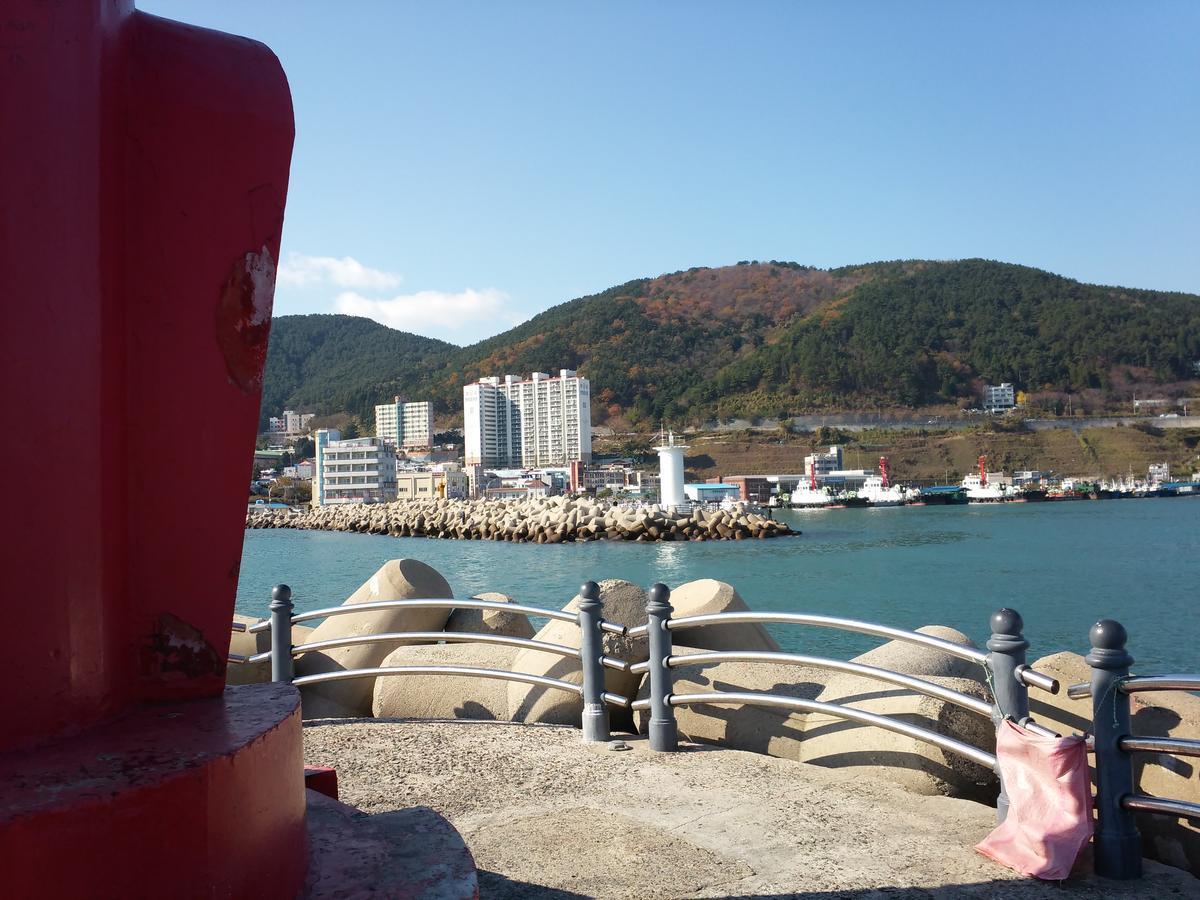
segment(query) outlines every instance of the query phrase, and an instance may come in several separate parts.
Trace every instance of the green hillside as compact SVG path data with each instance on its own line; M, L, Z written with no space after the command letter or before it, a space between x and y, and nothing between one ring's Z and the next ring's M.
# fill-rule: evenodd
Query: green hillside
M377 403L420 384L431 367L440 363L446 353L457 348L446 342L400 332L364 318L341 315L283 316L273 319L265 372L261 417L264 427L267 418L286 407L325 414L346 411L361 415Z
M440 412L459 410L462 385L483 375L576 368L591 380L595 419L699 421L718 416L767 416L866 406L911 407L952 403L971 405L983 382L1010 381L1028 392L1075 392L1115 401L1134 388L1189 390L1200 355L1200 298L1190 295L1087 285L1035 269L981 260L952 262L894 261L824 271L788 262L748 263L640 279L553 307L512 330L465 348L397 332L366 320L342 316L290 316L274 320L263 410L277 410L284 402L323 413L347 410L369 421L373 405L397 393L434 400Z

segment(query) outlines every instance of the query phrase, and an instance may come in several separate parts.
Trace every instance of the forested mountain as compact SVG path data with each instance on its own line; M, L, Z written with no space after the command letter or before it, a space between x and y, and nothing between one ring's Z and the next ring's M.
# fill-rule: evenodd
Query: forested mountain
M366 318L320 314L280 317L273 320L265 372L261 417L263 423L285 407L325 413L348 411L359 414L375 405L423 380L430 367L439 364L447 352L457 348L445 342L393 330Z
M1200 354L1200 298L1193 295L1093 286L1030 268L981 260L892 262L825 270L774 261L682 272L634 281L554 307L509 331L467 348L396 332L366 320L340 316L290 316L273 322L263 410L289 405L322 412L349 411L369 421L373 405L397 393L434 400L440 412L459 410L462 385L483 375L576 368L591 380L595 418L621 415L632 420L700 421L716 416L761 416L873 405L914 407L976 398L982 382L1010 381L1027 392L1105 390L1117 382L1178 382L1194 378Z

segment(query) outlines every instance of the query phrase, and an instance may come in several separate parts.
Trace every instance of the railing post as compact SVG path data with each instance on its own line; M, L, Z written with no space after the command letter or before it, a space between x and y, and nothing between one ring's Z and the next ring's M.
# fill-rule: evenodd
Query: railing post
M1023 635L1023 620L1018 612L1009 608L1000 608L990 618L991 635L986 645L989 652L988 665L992 678L994 724L998 729L1006 716L1020 722L1029 716L1028 688L1018 675L1018 669L1026 664L1026 651L1029 645ZM1000 777L1000 793L997 799L997 822L1003 822L1008 814L1009 800L1001 772Z
M1134 660L1126 650L1127 633L1121 623L1105 618L1091 627L1089 635L1092 648L1086 659L1092 671L1091 684L1095 754L1097 823L1094 838L1094 866L1097 874L1111 879L1134 879L1142 875L1142 848L1133 813L1123 807L1123 799L1134 792L1132 760L1129 753L1120 747L1120 741L1131 734L1130 698L1119 688Z
M670 592L668 587L661 583L655 583L650 590L646 609L648 618L648 651L651 700L649 728L650 749L654 751L671 752L677 750L677 726L673 709L668 701L672 692L672 672L667 663L672 651L672 637L667 625L673 611L669 601Z
M273 682L292 682L294 675L292 652L292 628L291 619L293 612L292 591L286 584L277 584L272 591L272 599L270 605L271 677Z
M602 660L603 648L601 625L602 603L598 583L589 580L580 588L579 623L581 635L581 664L583 680L583 699L584 703L581 724L584 742L606 742L610 739L608 710L603 698L605 679Z

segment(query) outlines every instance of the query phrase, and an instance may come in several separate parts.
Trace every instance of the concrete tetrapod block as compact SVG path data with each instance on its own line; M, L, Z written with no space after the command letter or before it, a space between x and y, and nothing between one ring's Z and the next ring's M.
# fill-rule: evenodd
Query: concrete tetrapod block
M576 693L513 682L508 687L508 704L510 719L517 722L538 722L579 726L583 709L582 698ZM634 584L619 580L606 580L599 582L604 619L631 627L646 623L646 591ZM512 671L553 678L582 685L582 673L579 658L565 657L543 651L524 649L513 660ZM602 640L604 654L626 660L646 659L647 654L647 637L628 638L605 633ZM574 623L552 620L536 634L535 639L576 648L580 648L580 630ZM605 667L605 690L633 698L637 691L642 676L619 671ZM632 729L632 719L627 710L609 707L613 730ZM568 612L577 612L581 598L577 595L563 609Z
M342 605L347 606L381 600L444 599L452 597L451 587L435 569L416 559L389 560ZM312 631L308 643L343 637L409 631L441 631L451 610L434 608L395 608L329 617ZM304 719L371 716L374 678L360 678L301 686ZM391 652L410 641L394 640L338 648L305 654L296 659L296 676L343 670L378 667Z
M698 704L674 709L680 738L799 761L807 714L766 706ZM712 692L760 692L804 699L816 699L830 677L828 670L783 664L739 662L721 662L674 667L673 694ZM634 713L639 732L645 733L649 724L650 710ZM705 651L697 648L674 646L673 655L684 656ZM649 678L643 680L638 699L650 697Z
M918 794L958 797L991 803L998 793L998 780L993 772L957 754L901 734L823 714L809 714L801 750L801 761L833 768L860 768L874 777L886 779ZM832 675L817 699L899 719L994 753L995 733L990 718L943 700L867 677L841 673ZM979 666L938 651L898 640L856 657L854 661L910 675L985 700L990 697ZM971 641L955 630L939 626L925 626L919 632L969 645Z
M528 616L522 613L485 609L454 609L449 617L443 630L450 632L495 634L527 639L533 637L535 630ZM512 598L500 593L487 592L474 595L474 599L512 604Z
M496 679L437 674L429 675L407 674L376 678L374 687L372 710L375 717L476 719L481 720L508 720L508 682ZM475 667L509 671L519 648L465 643L402 646L393 651L381 664L385 667L430 665Z
M230 662L227 668L226 681L227 685L235 685L271 682L271 660L263 660L258 662L237 664ZM270 650L270 632L261 632L254 634L247 632L235 632L231 634L230 653L235 653L247 657ZM307 640L313 629L302 625L296 625L292 627L293 643L298 644ZM249 626L258 623L261 619L251 616L235 614L232 620Z
M673 641L682 646L719 650L777 651L781 648L762 624L755 623L714 625L696 628L672 630ZM673 609L672 618L716 613L749 611L749 607L731 585L714 579L701 579L683 584L673 589L669 601Z
M1092 698L1072 700L1066 696L1067 685L1090 681L1091 669L1080 655L1064 651L1032 662L1033 668L1058 679L1062 687L1058 696L1030 689L1031 714L1038 722L1064 735L1091 732ZM1185 692L1149 692L1131 695L1131 722L1133 734L1140 737L1166 737L1200 740L1200 698ZM1200 824L1164 815L1140 812L1135 814L1145 856L1200 875ZM1200 758L1140 752L1132 754L1135 788L1141 793L1200 804Z

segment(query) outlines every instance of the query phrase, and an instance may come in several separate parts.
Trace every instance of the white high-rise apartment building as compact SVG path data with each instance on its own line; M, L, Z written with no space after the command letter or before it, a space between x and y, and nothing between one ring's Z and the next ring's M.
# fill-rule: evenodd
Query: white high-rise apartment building
M530 468L542 466L567 465L576 459L587 463L591 458L590 407L590 384L573 370L561 369L557 377L535 371L527 381L513 375L483 378L479 382L463 386L465 465Z
M390 441L400 449L431 449L433 439L433 411L431 402L404 402L397 396L391 404L375 405L375 424L376 436Z

